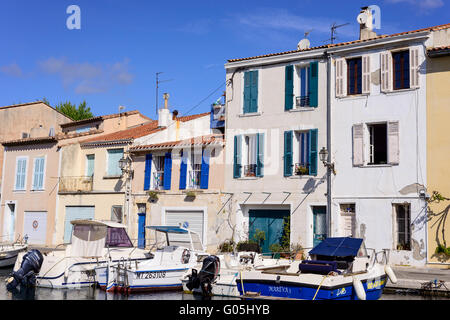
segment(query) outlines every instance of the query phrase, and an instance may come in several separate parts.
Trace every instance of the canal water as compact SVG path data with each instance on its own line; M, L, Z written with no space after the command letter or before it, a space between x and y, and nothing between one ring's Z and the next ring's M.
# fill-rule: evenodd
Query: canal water
M186 294L182 292L169 292L147 293L140 293L125 295L118 293L107 293L97 288L83 288L70 290L64 289L59 289L37 288L33 291L23 292L9 292L6 288L6 280L13 268L0 268L0 300L202 300L198 295ZM450 300L450 298L438 297L422 296L415 294L406 294L398 293L396 294L384 293L380 300ZM212 297L212 300L241 300L228 297Z

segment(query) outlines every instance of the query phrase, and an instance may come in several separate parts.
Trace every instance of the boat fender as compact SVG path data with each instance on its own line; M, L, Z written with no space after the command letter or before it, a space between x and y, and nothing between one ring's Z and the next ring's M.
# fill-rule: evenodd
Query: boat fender
M390 280L393 284L397 283L397 278L391 267L388 265L385 266L385 271Z
M359 279L353 278L353 286L356 293L358 299L361 300L366 300L366 294L363 286L361 281Z

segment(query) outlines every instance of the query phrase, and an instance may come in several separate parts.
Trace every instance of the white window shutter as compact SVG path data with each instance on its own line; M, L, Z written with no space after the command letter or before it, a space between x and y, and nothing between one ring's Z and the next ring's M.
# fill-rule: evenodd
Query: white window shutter
M388 122L388 163L391 164L399 164L399 122L397 121Z
M353 128L353 166L362 166L364 163L364 128L363 124L354 124L352 130Z
M336 59L335 72L335 76L336 80L335 83L336 93L336 97L342 97L346 96L347 87L346 66L346 62L344 58L339 58L341 59Z
M410 88L418 88L419 86L419 57L419 52L418 48L410 48L410 60L409 58L410 64Z
M362 57L362 93L365 94L369 94L370 92L370 55L366 55Z
M387 92L392 91L392 57L391 53L388 51L380 54L381 60L381 68L380 66L381 74L381 91L383 92Z

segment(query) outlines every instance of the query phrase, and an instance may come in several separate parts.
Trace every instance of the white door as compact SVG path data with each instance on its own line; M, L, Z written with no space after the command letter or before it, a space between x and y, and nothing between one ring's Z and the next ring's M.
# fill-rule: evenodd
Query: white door
M47 212L24 212L24 233L23 237L28 236L28 244L45 244L46 240L47 215Z
M2 238L4 241L8 241L12 242L16 239L14 239L15 231L15 204L13 203L9 203L5 205L4 218L3 233Z
M178 226L180 223L182 227L184 227L197 233L205 244L204 234L203 230L204 230L204 210L191 210L193 211L185 210L167 210L165 217L165 224L172 226Z

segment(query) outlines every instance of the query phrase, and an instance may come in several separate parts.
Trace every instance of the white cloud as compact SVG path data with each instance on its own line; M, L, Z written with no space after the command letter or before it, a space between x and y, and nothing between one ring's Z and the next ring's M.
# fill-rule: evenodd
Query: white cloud
M70 62L65 58L56 58L52 57L46 60L37 62L42 72L56 75L60 77L65 87L75 85L75 92L81 94L88 94L106 92L114 85L127 85L133 82L134 77L129 71L129 59L125 59L121 62L116 62L112 65L100 64L94 64L87 62L80 63Z
M444 6L444 4L443 0L384 0L388 3L394 3L392 4L402 3L408 3L411 5L418 7L422 9L435 9Z
M19 78L23 76L24 75L22 70L19 65L15 63L10 63L12 64L2 66L0 67L0 71L10 76L17 77Z

